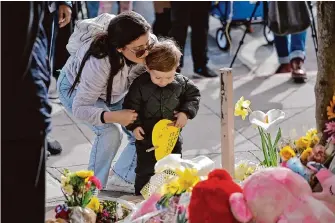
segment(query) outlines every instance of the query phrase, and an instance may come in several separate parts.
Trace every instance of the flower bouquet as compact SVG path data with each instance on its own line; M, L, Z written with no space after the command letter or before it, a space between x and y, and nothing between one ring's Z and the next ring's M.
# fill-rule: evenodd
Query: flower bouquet
M313 188L316 183L314 175L321 169L328 167L328 165L334 157L335 131L335 96L333 96L332 100L327 108L327 114L329 122L325 123L325 127L324 134L326 134L327 142L325 146L319 144L321 133L318 133L316 129L311 129L307 131L305 135L295 140L289 139L280 146L280 150L281 166L287 167L304 177L308 181Z
M157 192L153 194L146 200L140 205L139 209L135 212L131 218L131 222L136 223L136 222L155 223L187 223L187 207L190 200L190 194L193 188L200 180L196 169L188 168L183 168L181 169L176 169L175 171L177 176L173 178L168 182L163 185Z
M277 145L281 137L281 131L280 127L273 142L272 137L268 130L272 126L273 126L279 121L285 118L285 114L283 111L276 109L272 109L265 113L261 111L252 111L250 107L251 103L249 100L244 100L244 97L242 96L235 105L235 109L234 114L236 116L241 116L244 121L249 114L249 119L250 123L257 127L259 133L261 138L262 152L263 152L264 160L260 165L267 167L273 167L278 166L279 160L278 158Z
M55 208L56 216L55 214L56 221L50 220L46 222L64 222L79 223L83 222L90 223L104 223L117 222L127 217L132 210L131 206L126 203L122 204L122 201L115 200L106 198L99 200L96 195L102 187L98 178L94 176L94 172L85 170L78 171L73 173L66 169L63 176L61 178L61 187L65 200L64 204L57 205Z

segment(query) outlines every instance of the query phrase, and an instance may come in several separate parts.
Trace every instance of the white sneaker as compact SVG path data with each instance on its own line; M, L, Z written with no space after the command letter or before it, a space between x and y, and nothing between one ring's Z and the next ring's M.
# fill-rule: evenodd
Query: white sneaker
M134 184L129 183L125 181L121 178L119 177L115 174L112 174L114 175L108 177L108 180L105 188L104 189L104 190L108 190L120 192L131 193L135 193L135 191Z

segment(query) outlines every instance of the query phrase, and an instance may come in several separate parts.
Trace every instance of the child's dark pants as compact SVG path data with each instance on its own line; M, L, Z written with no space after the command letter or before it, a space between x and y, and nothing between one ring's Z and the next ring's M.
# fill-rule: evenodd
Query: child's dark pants
M146 150L152 147L152 143L148 140L143 140L139 141L137 140L135 144L136 144L137 159L137 166L135 170L136 174L135 183L135 193L137 196L142 194L140 192L145 185L150 181L151 176L155 175L154 174L154 167L156 163L155 153L154 151L148 152L146 152ZM182 143L180 139L180 137L171 153L177 154L181 154L182 148Z

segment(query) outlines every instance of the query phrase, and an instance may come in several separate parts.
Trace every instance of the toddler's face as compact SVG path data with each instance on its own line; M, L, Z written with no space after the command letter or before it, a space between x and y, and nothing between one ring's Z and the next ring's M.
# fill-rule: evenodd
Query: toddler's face
M168 72L164 72L153 70L149 70L150 75L151 79L152 82L156 85L160 87L164 87L171 83L174 79L176 73L176 69L172 69L174 70Z

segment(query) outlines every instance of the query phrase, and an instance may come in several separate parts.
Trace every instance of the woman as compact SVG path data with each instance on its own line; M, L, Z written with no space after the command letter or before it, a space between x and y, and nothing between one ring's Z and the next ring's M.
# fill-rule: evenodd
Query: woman
M132 81L140 74L144 71L143 63L148 51L153 45L156 39L150 32L151 27L142 16L134 12L126 12L116 16L108 14L103 14L98 17L78 22L74 32L70 38L67 47L70 57L62 70L58 81L59 97L65 108L77 118L88 123L96 135L90 156L89 165L89 169L94 171L96 176L100 179L103 185L106 185L111 164L121 144L122 136L122 131L121 126L126 126L135 121L138 114L132 110L122 110L122 105L123 99ZM121 173L118 175L130 183L134 182L135 175L133 162L129 162L126 169L129 173ZM135 153L134 140L132 135L128 132L129 138L131 143L125 148L125 153L131 156L130 160L136 160ZM130 174L127 179L124 177Z

